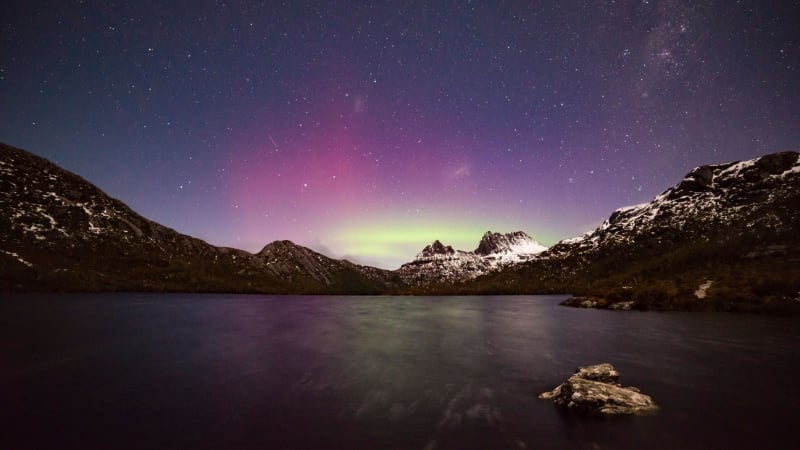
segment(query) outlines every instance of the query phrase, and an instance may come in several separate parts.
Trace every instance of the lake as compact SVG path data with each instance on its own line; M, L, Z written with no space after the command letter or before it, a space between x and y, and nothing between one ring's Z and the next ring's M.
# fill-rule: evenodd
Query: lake
M0 448L244 448L442 449L541 448L602 449L633 448L775 448L794 444L800 403L799 318L732 314L625 312L574 309L559 306L560 296L420 297L254 296L218 294L47 294L3 297L0 304ZM620 371L622 385L638 387L662 408L655 416L601 418L580 417L537 398L538 393L554 388L581 365L610 362Z

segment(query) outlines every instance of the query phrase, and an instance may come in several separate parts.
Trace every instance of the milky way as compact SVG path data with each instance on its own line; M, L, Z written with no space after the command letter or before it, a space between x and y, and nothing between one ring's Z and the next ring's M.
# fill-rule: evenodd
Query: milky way
M435 239L471 251L485 231L524 230L546 245L593 229L616 208L648 201L697 165L743 159L800 147L800 7L797 2L638 1L238 2L171 2L13 1L2 6L0 44L0 141L33 151L81 175L151 219L216 244L256 251L272 240L289 239L331 255L394 268Z

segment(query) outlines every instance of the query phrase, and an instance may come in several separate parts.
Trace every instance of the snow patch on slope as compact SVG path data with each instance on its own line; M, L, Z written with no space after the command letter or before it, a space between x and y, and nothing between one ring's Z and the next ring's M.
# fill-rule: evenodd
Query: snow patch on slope
M29 262L24 259L18 254L14 252L12 252L0 249L0 253L1 252L12 257L13 257L21 263L28 267L33 267L33 264Z
M792 152L771 154L751 160L697 167L687 174L681 182L657 195L651 202L619 208L596 229L582 236L561 240L540 258L550 258L569 253L592 252L607 244L616 245L631 245L642 237L652 237L665 230L684 232L691 230L709 235L713 229L738 218L757 205L771 201L781 189L792 189L786 179L800 175L800 155ZM757 219L757 223L775 229L785 228L790 225L767 215ZM769 186L772 190L767 198L752 197L752 190L748 186Z

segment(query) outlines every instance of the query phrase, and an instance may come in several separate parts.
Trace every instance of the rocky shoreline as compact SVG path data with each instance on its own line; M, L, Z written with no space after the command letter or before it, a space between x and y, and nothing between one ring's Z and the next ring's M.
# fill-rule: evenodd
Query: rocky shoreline
M622 310L629 311L635 309L636 303L635 301L630 301L610 302L604 297L595 296L577 297L571 297L561 302L559 305L582 308L594 308L601 309Z
M686 297L678 299L659 299L646 298L633 300L629 299L620 299L621 296L615 293L609 296L600 295L573 296L561 301L560 305L576 308L613 310L620 311L677 311L734 312L796 314L800 314L800 292L793 296L789 295L764 299L749 299L745 301L733 299L728 300L720 299L710 301L704 297Z

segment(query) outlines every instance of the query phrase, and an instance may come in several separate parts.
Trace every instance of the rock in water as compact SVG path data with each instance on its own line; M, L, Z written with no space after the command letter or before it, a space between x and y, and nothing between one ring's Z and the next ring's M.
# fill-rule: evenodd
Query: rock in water
M658 408L650 397L639 392L638 388L630 387L622 387L618 382L619 374L611 364L605 363L596 365L581 367L567 380L552 391L540 394L539 398L551 400L557 405L564 406L577 411L593 414L630 414L641 415L654 413Z
M596 365L583 367L578 368L574 376L587 380L617 385L619 380L619 373L615 370L611 364L605 363Z

